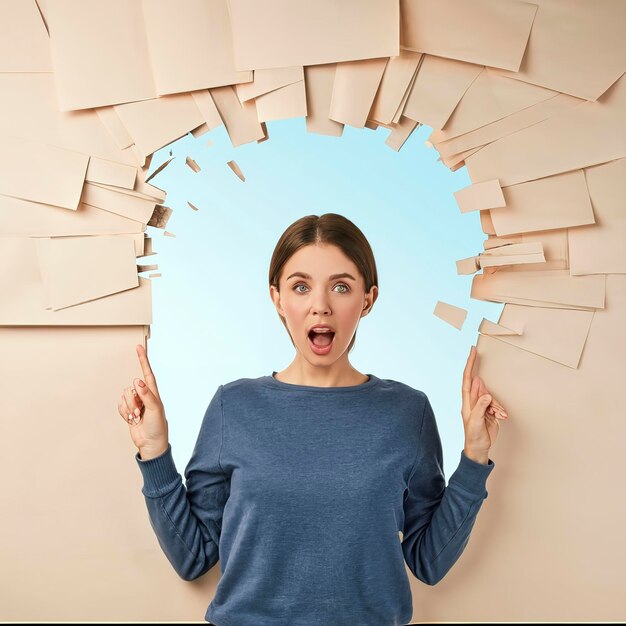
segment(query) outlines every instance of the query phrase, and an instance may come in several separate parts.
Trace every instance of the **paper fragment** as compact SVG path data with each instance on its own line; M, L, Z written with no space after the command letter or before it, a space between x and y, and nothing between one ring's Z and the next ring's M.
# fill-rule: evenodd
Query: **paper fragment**
M323 134L331 136L342 136L344 124L329 118L333 87L336 70L336 63L321 64L304 67L307 111L306 124L306 132Z
M458 329L461 330L467 316L467 310L455 306L441 301L437 301L433 314Z
M187 204L194 210L197 211L199 210L195 205L188 201L187 200Z
M399 123L395 125L384 143L396 151L399 151L413 131L421 126L421 124L402 115Z
M236 175L244 182L245 182L245 177L242 172L237 163L233 160L227 162L227 164Z
M171 156L165 161L150 174L145 180L146 183L153 178L165 168L176 157L172 156Z
M333 120L359 128L363 128L375 97L389 58L378 58L337 63L330 105L329 117Z
M186 158L186 164L196 173L197 173L202 170L201 169L200 167L194 159L188 156Z
M462 214L463 213L505 206L505 200L498 179L470 185L453 193Z
M477 331L482 334L491 336L510 335L523 335L523 329L517 330L511 329L499 324L494 323L484 317Z

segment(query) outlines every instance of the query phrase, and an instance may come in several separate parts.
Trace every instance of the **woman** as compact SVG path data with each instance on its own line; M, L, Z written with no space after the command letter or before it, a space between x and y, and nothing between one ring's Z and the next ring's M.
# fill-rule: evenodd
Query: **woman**
M274 250L269 271L270 296L297 352L293 362L282 371L257 378L243 378L219 386L205 413L193 454L185 470L186 486L173 463L165 413L145 349L136 346L144 377L125 391L118 411L128 421L144 483L143 492L153 528L168 559L184 581L200 577L220 560L222 577L204 618L217 626L272 624L372 625L409 623L412 615L412 597L404 563L418 579L432 586L444 577L465 548L482 501L488 496L484 483L495 465L487 455L498 433L498 420L507 418L502 408L487 392L481 379L471 375L476 353L473 345L463 375L463 421L466 441L458 468L445 486L441 439L427 394L402 383L359 372L348 361L360 319L369 314L378 295L377 272L372 250L362 232L347 218L331 213L303 217L285 231Z

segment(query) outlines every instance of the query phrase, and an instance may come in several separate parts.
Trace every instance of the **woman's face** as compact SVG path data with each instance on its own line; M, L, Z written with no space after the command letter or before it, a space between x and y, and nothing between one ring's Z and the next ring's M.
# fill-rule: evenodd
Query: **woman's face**
M374 286L369 294L365 293L364 279L355 265L337 246L326 244L312 244L299 249L286 263L279 281L280 293L272 285L270 293L278 312L285 317L286 323L297 349L303 357L314 364L330 364L345 353L362 317L368 313L377 296L378 287ZM326 324L334 330L334 335L328 334L316 340L321 345L316 349L309 335L310 328L317 324ZM333 337L329 347L325 347L329 337Z

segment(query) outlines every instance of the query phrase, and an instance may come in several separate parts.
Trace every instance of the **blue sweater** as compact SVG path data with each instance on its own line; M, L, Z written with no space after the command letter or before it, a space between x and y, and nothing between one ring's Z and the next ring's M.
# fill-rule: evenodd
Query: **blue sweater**
M135 455L144 479L143 492L151 524L162 550L179 576L188 581L198 578L220 561L221 577L204 619L219 626L404 625L412 618L412 596L405 563L416 578L431 586L440 581L463 553L483 500L488 496L485 483L495 463L481 464L461 454L460 462L446 487L441 442L435 417L426 393L399 382L370 375L367 382L355 386L321 387L290 384L275 379L274 374L253 379L244 378L219 386L206 411L195 447L185 471L186 486L173 461L171 446L160 456L146 461Z

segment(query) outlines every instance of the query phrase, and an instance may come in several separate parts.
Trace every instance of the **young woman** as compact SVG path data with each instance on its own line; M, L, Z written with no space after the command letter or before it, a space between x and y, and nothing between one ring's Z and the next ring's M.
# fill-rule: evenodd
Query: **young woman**
M297 352L292 363L282 371L255 378L242 378L219 386L206 411L193 453L185 471L185 486L173 462L164 409L144 347L136 346L144 377L125 390L118 410L130 426L151 524L163 550L177 573L186 581L200 577L220 560L222 577L204 618L217 626L255 626L259 624L379 625L408 624L414 611L405 563L416 578L432 586L442 579L462 554L483 501L488 495L484 483L495 465L488 455L498 433L498 419L507 419L503 409L487 392L481 379L471 375L476 353L473 345L463 375L462 416L466 440L459 464L446 487L441 441L428 395L401 382L359 372L348 361L360 319L370 313L378 295L377 272L371 248L362 232L347 218L331 213L303 217L285 230L274 251L269 270L270 296Z

